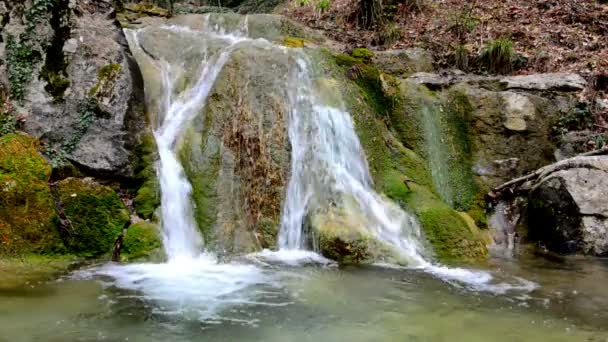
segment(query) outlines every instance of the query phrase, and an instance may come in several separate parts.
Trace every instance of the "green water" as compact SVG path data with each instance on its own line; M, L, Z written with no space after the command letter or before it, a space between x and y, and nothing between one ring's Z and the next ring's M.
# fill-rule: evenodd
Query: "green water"
M27 284L14 282L0 288L0 341L405 341L608 341L608 261L594 260L574 260L558 263L537 259L522 261L492 261L488 268L507 277L519 276L538 283L541 287L529 293L510 293L502 295L475 292L440 280L418 271L390 269L375 267L349 267L343 268L303 267L297 268L275 267L269 271L285 274L280 284L262 285L251 290L257 293L255 301L228 306L214 319L201 320L190 312L164 312L163 304L147 300L134 291L125 291L112 286L107 278L80 280L65 275L48 281L28 280Z

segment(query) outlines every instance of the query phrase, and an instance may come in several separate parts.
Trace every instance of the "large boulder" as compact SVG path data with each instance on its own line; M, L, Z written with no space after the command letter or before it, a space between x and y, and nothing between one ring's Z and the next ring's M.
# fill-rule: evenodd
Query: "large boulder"
M528 237L543 244L552 251L563 253L570 253L579 252L585 254L600 256L608 256L608 156L592 156L588 157L578 157L560 162L554 167L548 168L533 184L529 195L528 218Z
M112 188L100 184L89 178L82 179L74 178L67 178L56 185L58 208L60 219L58 223L62 233L64 243L71 253L88 257L111 253L116 240L130 221L129 212L117 194Z
M112 18L112 2L108 0L93 2L81 0L77 1L62 0L53 2L37 2L34 7L28 2L21 6L12 5L10 19L2 32L4 44L0 42L0 65L6 69L9 78L3 81L13 96L13 102L18 105L18 111L23 117L25 131L39 138L47 145L46 154L52 157L54 164L62 164L67 159L88 173L131 177L133 173L133 163L137 158L133 152L145 130L146 120L143 105L143 93L141 77L121 31ZM35 28L34 32L27 31L32 24ZM28 22L22 23L22 16Z
M65 250L62 241L54 223L56 216L54 201L47 183L51 173L51 167L38 151L39 145L37 139L24 135L12 134L0 137L0 255L38 253L59 253Z

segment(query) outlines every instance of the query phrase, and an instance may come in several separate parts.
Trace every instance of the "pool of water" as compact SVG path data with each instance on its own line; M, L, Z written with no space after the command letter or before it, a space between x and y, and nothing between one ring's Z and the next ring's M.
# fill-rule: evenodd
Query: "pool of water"
M512 290L502 294L473 290L462 284L442 280L422 271L372 266L362 267L342 267L313 265L296 267L242 260L238 267L227 270L221 265L170 267L150 265L123 266L111 265L87 266L47 281L32 281L0 287L0 341L331 341L608 341L608 261L586 259L557 262L532 258L518 261L494 259L485 267L495 276L507 279L519 277L540 285L532 291Z

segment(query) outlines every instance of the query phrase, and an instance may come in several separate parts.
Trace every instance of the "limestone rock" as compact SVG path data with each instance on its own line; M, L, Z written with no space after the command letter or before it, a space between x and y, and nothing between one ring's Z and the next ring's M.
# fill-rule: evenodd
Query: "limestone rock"
M608 156L594 156L590 157L577 157L561 162L560 167L551 168L532 185L529 202L529 234L532 239L542 242L551 250L563 253L578 252L591 255L604 256L608 255L608 203L606 199L608 195Z
M412 49L379 51L375 53L372 61L374 65L383 71L389 74L400 77L404 77L416 72L431 72L433 69L433 59L429 52L418 48L414 48Z
M33 74L26 87L23 101L13 101L19 105L18 112L24 115L24 130L43 141L47 147L57 155L62 155L84 170L91 173L127 177L133 176L132 162L137 159L133 152L138 143L140 136L146 129L141 76L131 56L120 28L116 26L110 15L113 10L111 1L92 1L79 0L70 2L69 7L59 1L56 6L65 6L53 11L50 16L60 16L61 28L52 27L49 20L42 20L36 27L36 42L43 42L34 47L42 56L37 62L32 60ZM12 16L2 33L17 35L24 28L19 19ZM6 59L5 53L0 53L0 59Z
M503 78L500 81L503 86L507 89L518 89L548 91L576 91L584 89L587 83L583 77L577 74L559 73L549 73L545 74L538 74L519 76L511 76Z
M511 131L526 131L528 127L527 121L534 118L535 114L535 109L534 105L527 96L521 94L510 92L505 92L501 94L504 103L505 117L504 126Z

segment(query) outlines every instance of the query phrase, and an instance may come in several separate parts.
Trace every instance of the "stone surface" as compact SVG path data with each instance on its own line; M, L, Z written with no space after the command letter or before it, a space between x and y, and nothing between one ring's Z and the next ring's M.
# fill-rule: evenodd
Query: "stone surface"
M504 103L505 119L504 126L511 131L526 131L528 127L527 122L535 118L535 109L534 105L527 96L521 94L510 92L505 92L501 94Z
M500 83L507 89L515 89L536 90L547 91L545 90L558 91L576 91L583 90L586 86L587 83L583 77L577 74L559 73L548 73L546 74L538 74L519 76L512 76L501 78Z
M608 156L594 156L592 157L577 157L560 162L542 174L532 186L530 194L528 214L529 224L529 237L544 244L551 250L562 253L569 253L578 252L591 255L604 256L608 255L608 203L606 199L608 194Z
M132 163L137 159L133 152L138 143L141 134L146 131L146 120L143 105L143 91L140 73L132 59L121 30L116 26L110 14L113 10L111 1L100 1L94 2L79 0L70 2L69 8L62 7L48 15L61 17L62 28L53 27L48 20L41 22L36 32L37 40L49 44L37 49L43 52L40 61L34 65L34 73L26 89L25 98L19 104L18 112L24 115L24 130L42 140L55 155L62 155L88 173L128 177L133 175ZM24 29L18 17L11 17L2 34L16 34ZM6 56L2 53L0 59L4 60ZM56 6L65 6L62 2Z
M433 59L429 52L425 50L417 48L412 49L379 51L374 53L372 60L373 64L384 72L399 77L406 77L413 73L424 72L431 72L433 69Z

